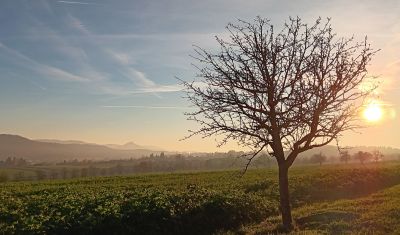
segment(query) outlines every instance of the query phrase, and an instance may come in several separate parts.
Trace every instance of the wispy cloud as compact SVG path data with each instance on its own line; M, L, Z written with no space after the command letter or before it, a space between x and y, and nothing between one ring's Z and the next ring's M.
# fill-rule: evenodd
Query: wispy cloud
M116 40L117 39L125 39L129 40L136 39L150 40L159 41L184 41L191 42L198 41L213 43L215 42L215 36L217 35L221 38L228 38L229 34L225 32L221 32L199 33L182 33L172 32L170 33L151 33L139 34L133 33L101 34L95 34L91 35L92 38Z
M47 51L42 53L49 53L49 57L54 56L58 60L44 60L42 55L37 56L29 53L23 50L13 48L12 46L4 45L0 42L0 51L3 51L10 61L19 66L39 74L44 78L49 79L55 79L67 81L72 81L82 84L81 88L93 93L117 96L129 96L135 94L148 94L163 98L157 93L178 92L182 90L181 85L162 85L149 78L147 74L138 67L134 52L125 51L111 42L105 42L98 38L91 30L85 22L74 16L69 13L60 19L64 28L61 30L54 28L50 24L45 24L38 18L33 16L30 18L31 26L26 29L26 39L37 41L39 39L46 44ZM57 1L68 4L85 4L90 2L66 1ZM75 35L80 38L72 38L67 35ZM62 58L63 63L59 63L58 58Z
M2 43L0 41L0 49L3 49L6 53L10 54L13 58L17 58L25 62L26 63L22 63L23 65L24 66L41 74L60 79L64 80L73 81L89 81L90 79L68 72L59 68L44 64L40 63L14 49L8 47Z
M146 109L194 109L190 107L176 106L149 106L131 105L105 105L100 107L107 108L129 108Z
M70 1L60 1L62 0L58 1L57 2L65 4L71 4L86 5L98 5L95 3L84 2Z
M84 23L77 18L69 15L70 25L76 30L82 34L88 37L92 45L96 47L96 50L104 55L106 59L113 63L117 65L120 73L124 75L127 79L131 80L141 89L148 89L151 87L157 87L156 83L147 77L147 76L144 72L140 71L132 66L130 62L132 58L128 55L123 53L119 53L110 48L103 45L98 45L97 46L98 42L92 38L93 35L90 30L86 27ZM126 91L126 89L121 89L124 90L121 94L131 93L133 92Z
M146 74L133 68L125 67L125 69L128 73L128 77L129 77L135 81L139 86L144 87L146 87L142 89L144 89L147 87L151 87L156 86L155 82L147 78Z
M174 84L176 85L155 85L147 87L137 89L137 90L131 92L132 94L149 93L160 93L177 92L182 91L183 87L183 86L179 84Z
M164 85L158 85L154 84L153 86L143 87L145 88L140 88L136 90L131 92L131 93L135 94L148 93L164 93L175 92L179 92L184 90L184 86L182 84ZM206 83L199 81L195 82L194 81L193 85L199 88L201 88L203 89L208 87Z
M120 52L118 52L111 50L108 49L107 51L111 56L122 64L124 65L128 65L135 64L135 60L128 54Z
M68 18L67 18L69 22L68 22L72 28L73 28L84 35L85 36L90 36L91 34L91 33L82 22L77 18L71 15L68 15Z

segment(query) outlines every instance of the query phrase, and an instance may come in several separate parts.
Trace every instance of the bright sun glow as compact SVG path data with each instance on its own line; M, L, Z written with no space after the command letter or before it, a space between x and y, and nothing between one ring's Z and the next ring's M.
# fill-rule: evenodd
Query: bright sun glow
M370 122L374 122L378 121L382 118L383 114L383 111L381 107L378 103L369 103L365 108L363 114L365 119Z

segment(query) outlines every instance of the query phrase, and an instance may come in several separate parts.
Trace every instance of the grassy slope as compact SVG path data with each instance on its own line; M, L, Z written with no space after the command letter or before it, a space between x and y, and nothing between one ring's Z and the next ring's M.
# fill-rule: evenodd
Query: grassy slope
M366 197L349 200L339 200L332 202L317 203L305 206L295 209L293 213L296 223L296 230L293 234L387 234L400 234L400 185L397 185ZM243 228L236 233L251 234L271 234L279 232L280 217L276 216L270 218L259 224Z

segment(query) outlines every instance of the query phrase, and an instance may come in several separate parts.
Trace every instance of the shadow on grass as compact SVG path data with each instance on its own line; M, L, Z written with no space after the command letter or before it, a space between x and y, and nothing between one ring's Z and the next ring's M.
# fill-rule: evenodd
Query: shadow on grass
M296 224L298 229L303 230L309 230L328 231L332 234L342 234L351 227L350 225L354 220L359 218L359 215L351 212L339 211L321 211L323 212L318 212L305 216L296 219Z

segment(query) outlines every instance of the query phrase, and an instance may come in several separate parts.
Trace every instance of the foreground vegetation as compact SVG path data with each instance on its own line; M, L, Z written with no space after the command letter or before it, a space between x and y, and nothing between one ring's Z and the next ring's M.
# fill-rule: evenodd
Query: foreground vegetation
M400 194L400 184L374 194L357 199L351 199L339 200L332 202L317 203L301 207L294 210L294 216L296 224L296 230L291 234L372 234L376 235L381 234L400 234L400 199L398 195ZM279 229L280 217L275 216L267 219L261 223L245 227L235 232L239 234L270 234L279 233Z
M278 188L275 169L261 170L249 170L243 177L236 171L170 174L160 174L117 177L109 177L33 182L2 183L0 189L0 234L100 234L189 234L234 233L250 233L261 234L279 231ZM398 227L388 225L399 224L400 213L398 197L400 180L400 165L393 163L362 165L335 165L319 167L295 167L290 174L292 200L297 229L324 233L374 231L379 234L399 232ZM366 197L381 190L385 191Z

